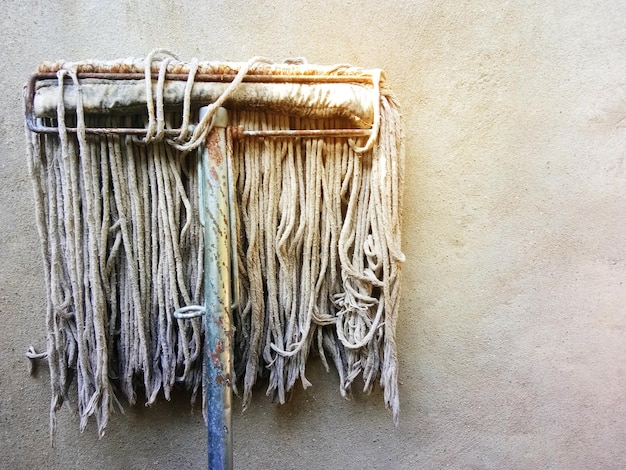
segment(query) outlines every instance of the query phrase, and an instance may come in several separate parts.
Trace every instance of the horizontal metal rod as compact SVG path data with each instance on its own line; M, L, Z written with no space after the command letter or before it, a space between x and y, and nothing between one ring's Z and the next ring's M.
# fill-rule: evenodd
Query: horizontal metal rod
M368 137L371 133L371 129L290 129L268 130L247 130L236 126L233 130L233 138L300 138L337 137ZM89 127L84 129L86 134L107 135L145 135L147 131L143 128L93 128ZM45 126L34 124L31 120L27 120L29 130L36 133L53 134L58 134L59 127ZM174 137L180 134L181 129L165 129L164 134L168 137ZM66 127L67 133L77 133L78 129L74 127Z
M86 134L109 135L146 135L147 130L143 128L98 128L86 127L84 130ZM59 134L59 128L52 126L45 126L34 124L33 125L32 120L27 120L28 129L32 132L36 133L51 134ZM170 137L179 135L181 131L180 129L167 129L163 131L166 136ZM78 133L78 128L74 127L67 127L66 130L69 133Z
M370 129L268 130L245 130L240 128L234 128L233 138L254 137L280 138L346 137L367 137L372 133ZM363 76L335 75L246 75L242 80L247 82L270 83L371 83L371 77ZM25 112L27 126L31 132L49 134L58 134L58 127L41 125L35 118L33 112L33 103L37 80L56 79L57 75L53 72L34 73L27 84L25 92ZM87 79L92 78L116 80L138 80L146 78L143 73L84 72L78 74L78 79ZM146 128L100 128L86 127L84 133L100 135L130 135L141 136L146 134ZM235 74L196 74L195 80L201 82L230 82L235 78ZM166 74L166 80L187 80L189 74ZM164 134L168 137L174 137L180 134L181 129L165 129ZM78 129L74 127L67 127L67 133L77 133ZM158 74L152 73L153 79L158 79Z
M279 130L248 130L238 128L233 134L234 138L250 137L273 138L304 138L309 137L313 138L318 137L365 137L371 135L371 129L299 129L295 130L291 129Z
M243 77L243 82L271 83L372 83L372 77L366 76L335 75L261 75L250 74ZM140 80L145 78L144 73L89 72L78 72L78 79L128 80ZM232 82L236 75L234 74L207 74L197 73L194 78L195 81L202 82ZM58 75L54 72L33 73L31 80L35 81L45 79L56 79ZM187 73L166 73L165 80L181 81L185 81L189 78ZM158 73L151 73L154 80L158 79Z

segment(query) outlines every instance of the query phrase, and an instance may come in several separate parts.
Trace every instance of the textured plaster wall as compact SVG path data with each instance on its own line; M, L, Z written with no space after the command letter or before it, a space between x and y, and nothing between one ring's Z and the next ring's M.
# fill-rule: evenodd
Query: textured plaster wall
M108 4L98 1L2 1L0 148L0 469L141 469L204 468L205 436L198 410L191 412L184 395L148 409L140 406L113 417L105 437L99 441L92 425L80 435L77 420L68 407L60 414L58 444L53 450L48 445L49 378L44 366L36 378L28 378L24 353L28 345L44 346L43 281L31 188L25 164L21 87L39 62L51 59L113 58L146 55L153 47L169 47L187 59L244 60L259 53L276 59L304 55L311 63L341 63L384 68L405 112L407 155L404 226L405 273L403 303L398 333L402 408L400 427L395 429L378 393L344 402L337 393L337 379L314 363L309 376L315 387L296 391L288 406L274 407L260 391L249 412L234 415L236 467L253 469L340 468L580 469L626 467L626 314L626 220L626 6L623 2L521 1L257 1L121 1Z

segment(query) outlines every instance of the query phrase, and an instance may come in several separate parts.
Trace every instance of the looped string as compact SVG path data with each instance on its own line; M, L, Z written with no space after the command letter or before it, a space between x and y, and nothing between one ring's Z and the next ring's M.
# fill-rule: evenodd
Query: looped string
M185 154L195 149L204 142L208 133L212 128L214 124L214 119L217 111L240 84L245 76L253 65L257 63L262 63L271 64L272 62L267 58L256 56L251 59L239 69L234 79L215 102L211 103L208 107L205 115L195 128L191 137L185 144L170 143L173 147Z
M163 112L162 103L164 82L165 74L167 70L167 66L172 59L177 59L176 55L165 49L155 49L149 53L145 60L145 68L144 72L146 88L146 100L148 115L148 125L145 138L141 142L148 143L156 139L155 134L157 132L159 114L162 119ZM165 56L159 72L159 78L157 84L157 108L159 105L159 95L160 97L160 113L155 116L155 104L153 100L152 79L152 62L156 56Z
M373 72L372 79L374 90L373 89L374 109L374 120L370 136L364 146L359 147L353 139L349 139L348 142L353 151L360 154L371 150L378 137L381 122L380 103L381 94L380 93L380 84L382 77L382 71L378 69Z
M347 293L343 296L344 307L337 312L336 329L338 338L347 349L359 349L369 344L377 330L384 325L381 320L384 310L384 299L377 300L372 298L373 302L378 302L378 306L375 317L372 322L369 316L370 310L368 307L359 304ZM363 331L367 331L366 335L362 336ZM353 341L348 340L352 337ZM335 302L339 305L339 301Z
M48 352L46 351L38 353L32 344L27 350L25 355L29 359L28 366L29 375L34 375L35 371L35 361L41 359L48 359Z
M174 140L168 139L168 143L172 144L174 143L182 143L186 140L189 133L190 132L189 125L191 117L190 115L191 101L191 94L199 65L199 59L193 57L189 66L189 73L184 94L182 120L181 127L181 131L178 137Z
M154 136L153 140L158 141L162 140L165 128L164 105L164 93L165 77L167 72L167 68L172 59L171 57L166 57L162 62L160 67L157 84L156 109L156 133ZM148 134L145 138L148 139Z
M59 132L59 136L61 143L63 149L67 144L67 129L65 121L65 114L64 91L64 80L69 71L64 68L60 68L57 73L58 87L57 112L57 124Z
M251 67L258 63L272 64L272 60L256 55L240 68L233 80L216 101L210 104L204 117L194 128L192 135L189 138L191 113L191 94L199 65L198 59L194 58L189 67L189 73L184 93L183 110L180 134L175 139L166 139L169 145L185 154L195 149L205 141L207 135L214 125L214 119L217 111L241 83ZM175 55L164 49L156 49L146 56L145 63L146 101L148 116L148 121L145 138L138 141L144 143L158 142L163 139L165 127L164 106L164 97L165 79L167 68L172 60L177 59ZM152 83L152 64L156 56L166 55L161 61L156 88L156 113L155 109L155 102L152 98L153 94Z
M191 305L182 307L175 310L172 314L174 318L179 319L189 319L194 318L205 315L206 311L206 307L199 305Z

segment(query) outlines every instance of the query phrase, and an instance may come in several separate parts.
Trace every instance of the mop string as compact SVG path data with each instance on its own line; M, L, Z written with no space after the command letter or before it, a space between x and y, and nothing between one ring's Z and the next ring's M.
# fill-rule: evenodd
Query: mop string
M164 94L165 78L167 71L168 64L172 61L172 57L165 57L161 63L157 81L156 111L156 132L153 137L146 136L146 141L153 140L158 142L163 139L165 127L164 106L163 99L164 101Z
M381 114L380 110L381 102L381 95L380 86L382 78L382 71L379 69L375 69L372 74L373 90L373 97L374 121L372 127L371 133L366 143L362 146L358 146L353 139L349 139L348 142L353 151L358 154L362 154L372 149L373 145L377 141L380 129L381 121Z
M170 145L185 154L193 150L203 143L214 124L214 117L217 110L232 94L242 82L251 67L257 64L273 64L270 59L260 56L256 56L247 61L238 71L233 80L216 101L208 105L207 113L194 128L191 138L186 140L189 132L191 92L194 84L199 62L197 58L193 58L190 65L183 100L183 120L180 133L175 139L166 139ZM156 49L146 56L145 65L146 100L148 115L148 125L145 138L141 141L146 143L163 140L165 127L163 112L163 96L167 69L171 61L178 58L166 49ZM370 135L364 146L359 146L354 139L348 139L348 143L354 152L359 155L371 150L379 136L381 120L381 91L382 71L375 68L372 72L374 118ZM161 62L157 82L156 105L153 101L152 80L152 63L156 55L167 55ZM286 64L301 64L305 62L302 58L291 60L285 60Z
M198 317L202 316L206 314L206 310L205 306L199 305L187 305L189 306L182 307L175 310L172 315L178 319L189 319Z
M153 59L157 56L165 56L163 63L164 67L162 66L159 72L159 88L164 85L160 75L163 74L163 79L169 62L173 58L177 58L176 56L166 49L158 48L160 49L155 49L149 53L145 60L146 65L144 71L146 90L146 103L148 115L148 125L145 138L140 141L147 143L151 142L157 129L157 118L155 115L155 103L153 102L152 81L151 71ZM159 91L157 91L157 101L159 96ZM161 99L162 97L162 89L161 91Z
M134 404L140 382L150 405L162 390L167 399L175 382L182 381L194 396L202 386L202 316L203 231L196 220L200 199L187 196L198 186L195 160L183 156L201 144L213 126L216 110L227 101L255 64L269 61L257 57L238 67L235 78L209 107L209 113L193 128L191 95L200 65L196 58L189 65L181 113L166 114L167 73L182 67L168 51L158 49L137 64L148 75L145 86L147 96L146 139L142 142L130 136L86 136L80 84L73 64L64 64L58 71L57 136L30 137L34 173L46 203L42 238L48 265L48 360L53 392L50 423L67 394L66 390L73 375L78 383L78 405L82 428L90 415L95 416L101 433L119 396ZM281 403L298 378L308 387L304 372L308 356L317 346L326 367L326 353L338 369L341 396L348 396L354 379L362 373L367 393L380 378L386 404L398 414L397 361L394 335L399 306L400 234L402 143L397 106L378 73L373 73L374 116L371 135L362 147L347 139L331 137L281 140L237 139L232 143L236 215L242 229L236 233L240 277L241 303L233 310L236 376L243 381L243 407L248 407L255 382L268 375L268 389ZM339 128L346 120L314 119L233 108L230 121L250 130ZM68 138L65 113L72 97L63 98L63 81L70 76L76 91L77 140ZM89 116L87 124L127 128L137 116ZM178 137L167 139L164 134L170 120L183 118ZM294 104L285 98L284 109Z
M205 115L194 128L192 135L189 140L182 144L178 144L176 140L183 140L180 138L169 142L173 147L180 151L183 155L195 149L199 146L204 143L209 132L213 128L217 111L232 94L243 81L245 76L253 65L260 63L270 64L273 62L265 57L255 56L241 67L233 80L219 97L214 102L207 106ZM188 81L189 90L193 86L192 77Z
M184 143L190 131L189 127L191 116L191 94L195 80L199 65L199 60L194 57L191 61L189 68L188 77L185 88L183 104L181 131L178 137L173 141L176 143ZM169 139L168 142L171 144L173 140Z

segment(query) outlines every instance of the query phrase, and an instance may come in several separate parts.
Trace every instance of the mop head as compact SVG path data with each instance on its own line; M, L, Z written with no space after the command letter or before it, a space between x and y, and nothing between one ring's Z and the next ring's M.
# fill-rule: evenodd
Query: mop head
M46 276L47 298L47 351L52 389L51 422L53 430L56 412L70 396L70 384L76 379L81 430L93 415L102 434L110 413L124 401L154 403L161 391L167 400L177 383L196 394L203 392L203 320L176 320L172 313L183 306L203 304L203 231L198 219L198 145L204 144L211 122L192 128L199 105L213 103L228 108L229 124L249 130L372 128L372 136L354 140L334 136L282 139L240 138L231 142L237 227L238 299L232 310L235 387L247 408L256 382L267 382L267 393L281 404L299 379L304 387L311 385L305 376L308 356L313 352L338 371L341 395L346 398L360 375L366 393L378 382L396 420L399 411L395 331L399 306L401 252L400 241L401 195L404 152L398 107L380 72L344 66L323 67L299 63L269 64L259 58L248 63L182 62L160 51L144 59L109 62L45 63L38 72L55 72L57 78L37 82L31 109L38 123L58 128L55 133L27 132ZM78 78L87 72L159 73L158 80ZM93 135L86 128L146 128L145 137L121 134ZM278 76L327 76L327 83L273 83ZM201 73L237 76L232 84L200 82ZM268 76L268 83L240 82L244 75ZM185 81L165 80L165 74L187 74ZM354 83L331 83L334 77L354 77ZM166 131L181 128L175 137Z

